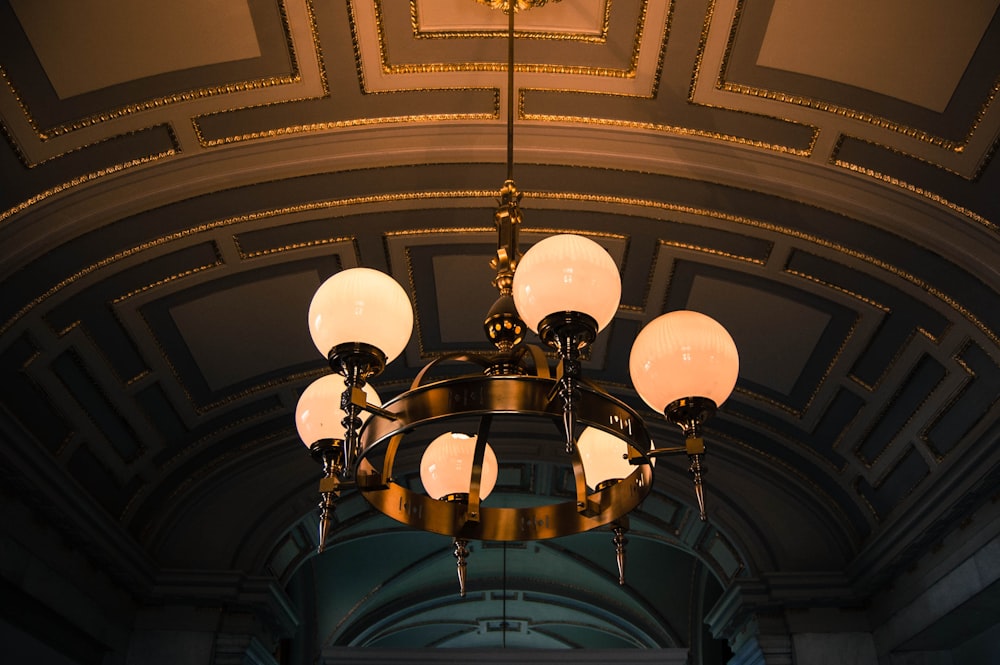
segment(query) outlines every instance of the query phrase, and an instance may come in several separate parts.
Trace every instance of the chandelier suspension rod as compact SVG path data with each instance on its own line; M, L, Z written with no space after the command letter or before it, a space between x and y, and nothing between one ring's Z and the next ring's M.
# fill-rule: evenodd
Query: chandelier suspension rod
M513 181L514 153L514 47L515 32L514 27L514 9L512 1L508 9L508 52L507 75L508 102L507 109L507 181Z

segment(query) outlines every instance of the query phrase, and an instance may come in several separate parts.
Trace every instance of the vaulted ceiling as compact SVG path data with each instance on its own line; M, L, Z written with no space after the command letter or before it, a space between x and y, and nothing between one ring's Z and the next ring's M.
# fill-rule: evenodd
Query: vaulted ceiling
M697 648L720 660L702 619L735 586L756 589L763 606L808 602L866 606L995 500L1000 477L1000 170L997 165L1000 22L996 0L964 3L759 0L565 0L517 14L515 98L506 95L506 16L472 0L207 0L67 3L9 0L0 4L0 280L3 492L107 578L103 584L133 598L107 617L159 601L202 603L229 593L234 604L280 606L275 634L296 635L304 653L345 646L552 646ZM374 382L385 400L405 389L424 363L449 352L488 349L480 324L492 301L493 209L505 172L506 111L515 104L515 178L524 193L523 248L554 231L582 232L608 248L624 280L621 307L585 366L586 375L648 416L656 440L667 445L678 435L631 392L626 367L630 342L643 324L669 309L697 309L723 322L741 350L738 389L707 428L710 521L698 522L684 464L660 462L652 495L631 518L628 585L619 589L609 533L601 532L552 541L472 545L469 598L458 599L448 539L409 530L372 510L358 494L343 497L328 552L314 555L317 468L296 438L292 415L300 391L328 370L308 338L305 311L320 281L344 268L367 265L395 276L411 297L417 325L405 353ZM500 496L570 494L555 438L538 435L501 458Z

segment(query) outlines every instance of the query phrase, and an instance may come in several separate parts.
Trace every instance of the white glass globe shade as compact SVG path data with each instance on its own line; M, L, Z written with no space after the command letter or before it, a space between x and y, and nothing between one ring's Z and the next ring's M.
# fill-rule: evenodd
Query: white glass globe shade
M630 373L635 389L647 404L662 414L667 406L678 399L694 397L709 398L719 407L730 395L735 385L739 369L738 351L732 338L723 326L710 317L694 311L680 310L659 316L642 329L633 344L630 356Z
M606 480L627 478L637 467L632 466L625 457L629 451L625 442L617 437L602 430L592 427L586 427L578 438L577 445L580 453L587 485L593 489Z
M296 407L295 422L299 437L307 447L322 439L344 439L346 431L342 423L345 414L341 407L341 396L345 389L344 377L336 374L330 374L319 378L308 386L300 397ZM364 386L367 403L381 407L381 399L369 383ZM360 418L364 421L372 414L362 411Z
M571 234L560 234L543 239L528 250L518 263L513 280L513 293L516 309L529 328L537 333L539 322L548 315L566 311L580 312L589 315L597 321L599 331L606 327L617 311L621 295L621 283L619 271L613 259L603 247L588 238Z
M398 356L410 338L413 324L412 306L406 293L396 281L384 273L369 268L352 268L335 274L321 284L313 297L309 309L309 329L314 343L325 358L334 346L344 343L367 343L384 352L387 363Z
M421 459L420 470L421 481L427 494L434 499L440 499L452 494L466 494L470 491L473 461L477 437L459 433L447 432L433 440L426 449ZM498 472L498 464L496 456L491 446L487 443L484 453L480 482L480 500L486 499L492 491L496 483Z

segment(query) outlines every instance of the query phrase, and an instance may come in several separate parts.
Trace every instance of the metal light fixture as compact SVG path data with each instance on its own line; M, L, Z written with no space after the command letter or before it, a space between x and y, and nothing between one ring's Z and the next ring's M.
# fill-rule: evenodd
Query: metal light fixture
M508 68L507 173L494 218L498 235L497 254L491 263L499 296L484 321L484 330L496 349L490 355L452 354L434 360L419 373L408 390L383 404L367 383L404 349L412 331L413 311L405 291L386 274L362 267L342 271L321 284L309 308L310 333L336 374L320 378L304 391L295 414L299 435L325 469L320 489L319 551L323 552L338 495L349 488L358 491L379 511L414 528L453 537L461 595L465 595L468 540L513 541L550 538L607 527L612 531L620 583L624 584L627 517L652 489L652 461L662 455L687 454L702 521L707 519L702 484L704 445L701 427L733 390L738 372L738 351L722 325L698 312L678 311L659 316L639 332L628 363L633 383L642 400L682 429L686 445L656 449L638 412L583 379L582 365L592 343L617 312L622 289L618 269L608 252L592 240L571 233L544 238L521 256L518 247L521 195L513 181L514 12L503 2L508 19ZM539 422L555 424L564 446L558 453L572 471L573 497L540 504L511 501L494 506L485 503L497 482L499 462L489 441L501 432L536 431ZM430 372L448 360L475 364L474 374L429 381ZM540 348L523 343L529 328L560 358L554 370Z

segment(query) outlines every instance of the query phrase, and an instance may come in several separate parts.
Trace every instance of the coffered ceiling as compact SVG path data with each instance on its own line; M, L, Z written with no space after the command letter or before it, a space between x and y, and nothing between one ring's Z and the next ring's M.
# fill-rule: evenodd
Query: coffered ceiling
M515 95L506 94L506 16L472 0L201 0L68 3L12 0L0 4L0 342L4 492L140 606L170 598L199 603L226 590L238 605L259 594L282 608L275 634L293 635L315 653L347 646L550 646L695 648L704 634L706 663L724 657L702 621L722 594L755 583L768 604L781 607L806 593L812 602L869 605L930 553L959 537L957 526L995 505L1000 474L1000 204L997 0L961 3L761 0L565 0L517 14ZM515 108L515 178L524 192L522 248L555 231L581 232L604 244L622 270L623 304L584 368L588 376L638 409L625 368L631 341L642 325L668 309L696 308L726 324L741 351L738 389L708 428L710 521L697 521L684 464L660 462L652 495L632 518L628 586L619 589L608 532L551 541L472 545L469 599L457 598L448 539L413 532L377 514L358 496L345 496L328 552L315 556L315 467L296 438L292 415L300 391L328 369L309 339L305 321L310 296L322 280L345 267L369 266L392 274L412 297L417 325L406 351L375 383L385 400L405 389L423 364L448 352L488 349L480 324L492 301L493 208L505 175L506 113ZM553 434L510 444L497 492L513 496L571 494ZM678 440L668 424L645 410L658 443Z

